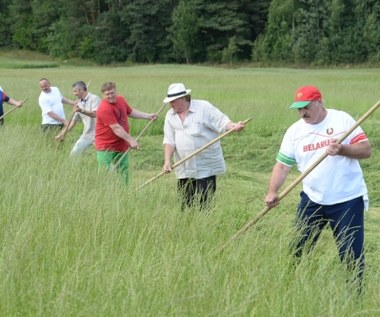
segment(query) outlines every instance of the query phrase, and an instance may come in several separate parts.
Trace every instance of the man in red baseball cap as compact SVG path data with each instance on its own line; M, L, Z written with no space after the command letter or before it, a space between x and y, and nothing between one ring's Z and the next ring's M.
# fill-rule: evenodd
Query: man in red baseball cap
M308 86L303 86L298 89L295 94L294 103L289 107L292 108L302 108L306 106L311 102L314 101L318 101L322 100L322 96L319 90L315 87L311 85L306 85Z
M290 108L297 109L301 118L287 129L285 134L273 168L265 201L268 207L275 207L278 203L278 191L287 178L291 166L296 165L298 170L303 173L325 153L329 155L303 179L303 189L300 194L301 199L297 210L296 221L297 227L301 233L295 244L295 255L300 257L306 245L314 246L323 228L329 223L339 248L339 255L342 261L348 261L349 267L354 267L357 273L354 277L361 284L364 266L364 208L368 208L368 194L362 171L358 160L370 157L372 150L366 135L359 126L342 142L337 144L337 139L347 131L355 124L355 120L345 112L325 108L321 92L314 86L308 85L299 88L295 94L294 101Z

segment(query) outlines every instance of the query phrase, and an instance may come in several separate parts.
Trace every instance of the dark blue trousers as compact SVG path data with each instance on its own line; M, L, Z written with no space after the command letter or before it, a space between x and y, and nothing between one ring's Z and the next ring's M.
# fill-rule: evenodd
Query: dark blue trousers
M0 101L0 118L4 113L3 108L3 104L1 100ZM4 122L4 120L2 117L0 120L0 124L1 126ZM0 99L1 97L1 92L0 94Z
M359 197L349 201L333 205L320 205L312 202L306 194L302 191L300 194L301 200L297 212L296 224L299 229L301 234L299 239L296 244L296 255L301 257L305 244L310 244L312 250L319 237L322 230L328 223L331 228L339 250L339 256L342 262L345 262L351 268L355 268L358 273L358 277L362 279L364 267L364 204L363 197Z

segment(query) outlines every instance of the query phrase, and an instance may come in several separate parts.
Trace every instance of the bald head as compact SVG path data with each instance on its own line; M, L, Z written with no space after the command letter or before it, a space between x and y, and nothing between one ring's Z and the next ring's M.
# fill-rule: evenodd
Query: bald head
M39 82L39 84L40 88L43 92L48 93L51 91L51 85L48 79L44 78L41 78Z

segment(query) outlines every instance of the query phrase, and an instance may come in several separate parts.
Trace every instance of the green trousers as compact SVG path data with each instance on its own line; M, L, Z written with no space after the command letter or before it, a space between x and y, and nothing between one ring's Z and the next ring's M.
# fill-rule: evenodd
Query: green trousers
M97 155L98 167L102 168L106 167L108 170L112 168L120 159L123 156L124 152L101 151L100 151L97 151ZM128 184L129 178L129 173L128 154L126 154L118 165L117 170L122 173L125 183Z

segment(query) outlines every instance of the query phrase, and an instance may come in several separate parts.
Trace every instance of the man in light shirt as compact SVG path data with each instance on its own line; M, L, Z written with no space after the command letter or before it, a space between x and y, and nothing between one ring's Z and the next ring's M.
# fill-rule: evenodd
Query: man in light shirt
M195 151L216 138L219 134L232 129L236 131L240 131L245 128L242 122L234 123L223 113L206 100L192 100L190 94L191 90L185 88L184 84L180 83L175 83L170 85L164 103L170 103L171 109L166 113L164 128L164 134L165 160L163 168L163 172L171 172L173 156L176 162L186 157ZM218 141L205 149L197 155L180 165L175 170L176 176L178 180L178 190L181 196L181 200L182 210L195 204L199 204L201 209L205 208L216 190L216 176L225 173L226 167L220 142Z
M70 157L76 157L83 153L90 147L94 144L95 140L95 131L96 111L100 102L100 98L97 96L87 91L87 85L82 81L76 81L72 86L73 90L73 94L80 100L74 107L75 112L66 132L64 128L58 135L54 138L59 141L63 140L65 134L73 129L77 122L82 121L84 126L82 135L79 138L73 147L70 153Z
M39 84L41 91L39 98L39 104L42 111L42 122L41 131L45 132L53 130L61 130L68 122L65 117L65 115L63 107L63 103L68 104L74 106L76 102L66 98L62 96L60 90L56 87L52 87L48 79L43 78L39 80Z

